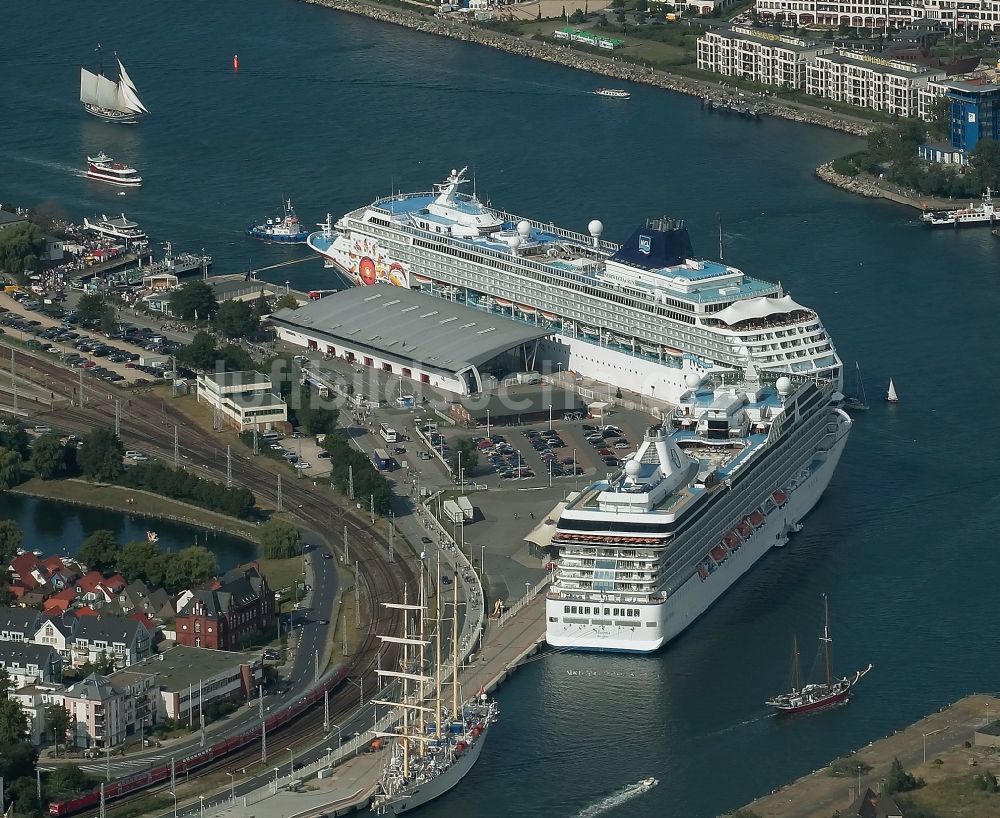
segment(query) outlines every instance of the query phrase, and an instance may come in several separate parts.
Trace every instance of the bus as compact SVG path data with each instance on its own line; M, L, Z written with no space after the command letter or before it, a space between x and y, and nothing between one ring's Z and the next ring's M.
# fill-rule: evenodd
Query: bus
M370 458L372 463L379 472L388 472L399 468L399 463L386 451L382 449L375 449Z
M386 442L391 443L395 443L399 441L398 433L386 423L381 423L379 433Z

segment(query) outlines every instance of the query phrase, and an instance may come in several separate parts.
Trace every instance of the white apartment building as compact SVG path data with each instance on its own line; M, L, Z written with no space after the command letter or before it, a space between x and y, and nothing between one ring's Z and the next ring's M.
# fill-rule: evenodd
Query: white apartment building
M835 49L830 53L816 56L806 68L806 93L902 117L916 117L920 109L920 90L926 88L931 81L939 80L947 76L944 71L864 53Z
M784 87L805 88L806 66L816 55L832 51L832 47L796 37L744 27L735 26L728 30L722 29L707 32L697 42L697 65L699 69L742 78L763 84Z
M766 20L777 18L789 24L827 26L835 29L842 24L857 28L880 30L905 27L923 19L939 22L947 28L1000 30L1000 0L757 0L756 9L759 16Z
M197 397L199 402L206 403L219 411L224 423L241 431L251 430L256 427L259 431L269 430L276 423L287 422L287 405L273 390L271 379L262 373L250 371L207 373L197 376Z

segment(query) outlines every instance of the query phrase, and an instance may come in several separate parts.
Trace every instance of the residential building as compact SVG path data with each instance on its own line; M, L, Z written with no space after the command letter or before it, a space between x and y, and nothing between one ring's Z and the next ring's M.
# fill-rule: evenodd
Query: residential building
M806 83L806 66L815 56L832 51L831 45L823 45L798 37L733 25L731 29L720 28L708 31L697 41L697 65L699 69L742 78L763 84L784 88L804 88Z
M944 71L873 55L835 48L831 53L817 55L806 68L806 93L902 117L916 117L919 110L919 91L927 88L929 83L946 77Z
M43 739L51 738L47 731L46 708L50 703L62 704L62 685L48 684L49 685L36 684L25 686L10 693L9 698L17 702L28 719L28 736L31 742L36 745L41 743Z
M60 683L62 676L62 658L53 646L35 644L31 642L10 641L0 643L0 667L6 670L12 690L36 683Z
M0 230L14 226L23 224L27 224L28 221L26 216L19 213L15 213L5 210L0 210Z
M73 632L78 619L74 613L69 613L62 616L40 618L39 623L32 637L34 643L40 645L51 646L58 651L64 662L68 664L71 659L71 648L73 640Z
M252 430L265 431L279 424L287 424L287 405L275 392L270 378L262 373L251 371L209 373L197 376L197 399L218 411L224 424L242 431Z
M255 563L248 567L234 569L206 588L194 590L192 596L175 618L176 640L179 645L230 651L240 649L257 634L269 632L274 626L274 599L265 577L260 574Z
M170 596L161 588L150 589L141 579L130 583L118 594L116 607L121 614L129 616L135 613L143 614L151 618L172 618L175 612L171 604Z
M127 713L131 710L134 714L134 704L129 708L129 696L127 692L117 689L104 677L94 673L62 691L62 703L70 715L70 743L80 748L112 748L124 742L127 731Z
M875 32L924 24L939 25L946 29L1000 31L1000 2L995 0L888 0L756 0L756 9L759 17L765 20L777 19L787 24L827 26L834 29L842 25L858 28L867 28Z
M71 661L74 667L80 667L88 662L95 663L104 656L113 657L118 668L129 666L149 656L151 652L151 635L142 623L133 619L102 615L79 618L74 629L70 647Z
M854 801L850 808L843 814L844 818L905 818L904 813L892 798L888 795L874 792L871 788L867 788L864 794Z
M0 642L14 641L19 642L32 642L34 635L45 619L40 611L34 609L15 607L0 608Z
M995 73L988 76L969 76L938 80L930 84L922 96L922 102L928 111L936 99L943 95L947 101L950 127L948 141L944 143L930 143L920 146L919 153L922 158L929 161L968 164L970 155L981 140L1000 141L1000 86ZM929 112L925 118L930 118Z
M244 703L254 697L263 681L263 670L259 657L251 657L244 654L204 648L178 646L147 659L126 670L116 672L110 679L116 684L130 684L147 677L154 679L150 698L150 714L157 721L168 718L191 724L199 723L200 708L219 700L231 700Z

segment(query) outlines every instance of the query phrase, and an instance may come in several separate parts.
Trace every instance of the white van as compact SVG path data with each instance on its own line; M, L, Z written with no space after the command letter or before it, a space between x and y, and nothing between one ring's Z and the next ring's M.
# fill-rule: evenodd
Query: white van
M261 434L261 438L266 441L275 441L281 438L281 435L276 431L271 430Z

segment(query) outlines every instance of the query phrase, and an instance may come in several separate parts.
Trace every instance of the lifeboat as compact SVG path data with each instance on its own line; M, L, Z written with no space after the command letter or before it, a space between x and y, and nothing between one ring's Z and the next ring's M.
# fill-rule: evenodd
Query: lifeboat
M419 284L423 285L433 283L431 278L414 273L412 275L414 281Z
M698 570L699 577L703 581L707 579L709 575L708 569L703 565L699 565Z
M558 320L558 316L552 313L543 311L541 313L542 318L547 321L554 321Z
M759 528L763 523L765 519L764 515L758 510L752 513L746 520L755 528Z
M735 549L739 547L740 541L739 537L734 531L730 531L722 538L725 545L731 549Z
M780 506L786 503L788 499L788 495L783 490L780 489L773 491L772 498L777 505Z
M722 563L726 559L727 555L725 550L722 545L716 545L710 552L711 558L717 563Z
M458 755L462 753L467 749L468 749L469 745L466 741L462 740L457 742L454 747L454 754Z
M752 534L753 530L752 528L747 522L741 522L736 529L740 536L744 539L748 538Z
M493 301L496 305L502 308L510 308L513 306L513 302L506 300L497 298Z
M535 308L528 306L521 305L517 305L516 307L518 311L526 315L535 315L537 311Z
M673 348L667 347L663 347L663 354L674 357L683 357L683 352L679 350Z

